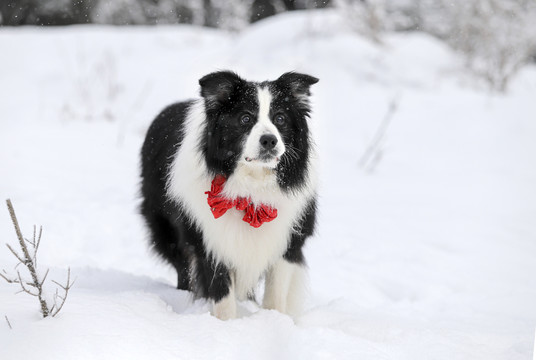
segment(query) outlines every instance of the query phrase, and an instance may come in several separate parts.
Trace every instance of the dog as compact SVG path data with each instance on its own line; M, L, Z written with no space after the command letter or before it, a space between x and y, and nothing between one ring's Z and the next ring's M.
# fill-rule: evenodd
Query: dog
M316 153L310 127L310 86L318 82L316 77L294 72L284 73L276 81L251 82L230 71L219 71L208 74L199 80L201 98L171 105L163 110L149 127L141 152L141 213L149 230L153 249L176 269L178 276L177 288L191 291L196 298L206 298L212 302L212 314L222 320L237 318L237 300L251 298L261 279L266 279L262 307L294 316L299 314L302 307L306 278L306 265L303 252L304 243L313 233L316 221L317 203Z

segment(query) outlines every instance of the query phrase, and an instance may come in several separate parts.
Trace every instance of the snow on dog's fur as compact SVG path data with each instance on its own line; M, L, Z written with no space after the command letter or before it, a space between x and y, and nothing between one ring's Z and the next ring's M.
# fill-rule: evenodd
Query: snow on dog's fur
M150 230L155 250L175 267L178 273L178 288L192 291L197 296L211 299L214 303L213 313L221 319L236 318L236 300L248 297L262 276L267 277L263 306L293 315L299 311L304 286L305 262L302 251L305 239L313 233L316 211L315 154L308 125L310 86L319 80L313 77L293 72L284 74L276 80L257 83L244 80L234 73L223 71L209 74L200 79L201 99L174 104L165 109L155 120L149 129L142 150L142 213ZM257 208L265 205L277 209L277 217L255 228L243 220L244 210L229 208L222 217L215 218L207 201L207 192L216 176L226 178L221 195L229 199L245 198Z

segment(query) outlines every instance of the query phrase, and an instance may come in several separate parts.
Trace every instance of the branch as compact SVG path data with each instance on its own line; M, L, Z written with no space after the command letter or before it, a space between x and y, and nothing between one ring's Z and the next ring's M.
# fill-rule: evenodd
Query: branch
M11 330L13 329L7 316L8 315L5 315L5 319L8 325Z
M18 278L18 282L21 287L23 292L28 293L30 295L37 297L39 297L40 294L35 294L33 293L24 286L24 282L23 282L19 271L17 271Z
M41 287L42 287L44 283L49 272L49 269L47 269L43 278L40 284L38 285Z
M18 279L13 279L9 278L5 275L3 275L8 273L4 271L6 270L1 270L5 273L4 274L0 273L0 277L1 277L8 283L16 283L16 284L20 283L20 280ZM25 282L25 284L31 286L35 287L35 285L34 284L29 282Z
M8 278L8 277L1 273L0 272L0 277L2 277L6 282L11 283L16 283L16 281L12 279ZM2 270L3 272L7 274L5 271L6 270Z
M65 303L66 300L70 289L73 285L75 281L71 282L70 279L70 268L68 268L66 285L65 286L53 280L51 281L56 284L64 290L64 295L63 297L58 294L58 290L56 288L56 292L54 298L54 305L50 311L52 317L56 316L62 308ZM58 307L57 300L58 298L61 299L61 302Z
M39 248L40 243L42 234L42 226L40 226L40 228L37 240L36 242L35 237L35 224L34 226L34 258L33 256L35 266L37 267L37 252ZM48 274L48 269L47 272ZM43 281L44 283L44 280Z
M18 254L9 244L5 244L12 253L19 261L20 263L25 264L25 259L24 261L20 255L18 255Z
M370 172L372 172L377 164L381 157L381 150L380 148L384 138L393 116L398 108L399 96L397 95L391 99L388 109L373 138L359 162L359 166Z

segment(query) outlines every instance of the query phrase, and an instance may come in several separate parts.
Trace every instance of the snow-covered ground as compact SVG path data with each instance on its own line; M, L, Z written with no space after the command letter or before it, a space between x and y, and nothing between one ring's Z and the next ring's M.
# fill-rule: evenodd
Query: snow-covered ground
M0 199L12 198L25 235L30 237L34 223L45 228L38 261L41 269L52 268L50 277L61 281L68 265L77 280L59 317L41 320L35 299L23 294L14 295L18 287L0 281L0 359L508 359L532 358L536 313L536 67L522 68L506 94L491 94L474 78L464 72L461 59L441 42L421 34L390 34L378 46L350 31L334 12L283 14L236 34L191 27L89 27L0 29ZM321 78L314 88L314 117L322 163L319 231L305 249L310 269L310 294L305 314L296 320L249 302L240 305L241 318L223 323L211 316L205 301L192 301L186 292L175 290L175 273L147 251L146 233L137 212L138 154L146 128L158 111L173 101L197 96L197 79L215 69L232 69L252 80L273 79L292 68ZM390 103L395 105L373 169L360 167L360 161L389 111ZM17 243L5 205L0 212L0 242ZM13 272L14 258L1 244L0 267Z

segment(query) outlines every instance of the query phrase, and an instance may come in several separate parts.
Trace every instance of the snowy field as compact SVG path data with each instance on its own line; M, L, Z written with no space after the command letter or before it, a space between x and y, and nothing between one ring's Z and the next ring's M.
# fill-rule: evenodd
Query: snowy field
M347 29L334 12L282 15L259 23L238 34L191 27L89 27L0 29L0 242L17 243L3 200L12 198L25 236L31 236L33 223L45 228L38 261L41 269L51 268L50 278L62 281L68 265L77 280L59 317L41 320L35 299L17 292L17 286L0 281L0 360L25 359L467 359L532 359L536 321L536 66L525 67L516 75L506 94L491 94L483 84L463 70L463 60L445 45L423 34L387 34L382 45L374 44ZM314 118L322 164L319 231L305 248L310 270L310 294L304 315L295 320L274 311L261 310L254 302L240 303L240 319L223 322L211 316L206 302L192 301L188 293L175 290L175 273L148 251L146 233L138 213L138 153L150 120L168 103L197 96L199 77L218 69L231 69L252 80L274 79L287 70L306 72L321 79L313 88ZM371 167L359 164L385 119L391 104L396 105ZM13 272L15 259L1 243L0 268Z

